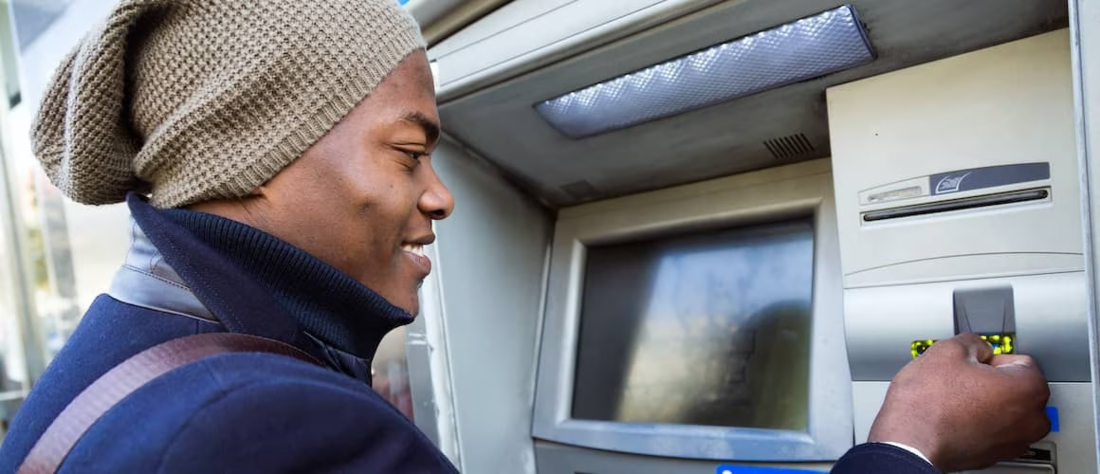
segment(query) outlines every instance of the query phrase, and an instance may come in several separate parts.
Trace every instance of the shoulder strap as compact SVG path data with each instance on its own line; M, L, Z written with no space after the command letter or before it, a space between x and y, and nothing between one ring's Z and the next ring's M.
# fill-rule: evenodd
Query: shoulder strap
M74 398L50 425L33 447L17 472L21 474L43 474L56 472L72 448L92 425L106 412L120 401L149 382L174 369L210 356L226 353L255 352L272 353L291 357L317 365L323 365L310 355L293 346L282 342L251 335L228 333L207 333L175 339L150 348L131 357L104 374Z

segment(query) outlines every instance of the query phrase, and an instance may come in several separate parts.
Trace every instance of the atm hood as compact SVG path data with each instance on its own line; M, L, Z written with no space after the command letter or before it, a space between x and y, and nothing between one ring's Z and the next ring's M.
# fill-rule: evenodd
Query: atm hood
M515 0L433 47L429 52L445 80L439 92L441 117L448 137L501 170L514 183L552 209L831 155L824 90L828 87L1066 27L1068 6L1060 0L908 0L796 1L750 0L732 1L633 0L629 2ZM864 25L877 57L871 63L690 112L582 139L571 139L550 126L534 108L542 101L684 55L847 4L853 7ZM475 71L456 80L455 75L464 68ZM599 22L585 16L589 14L600 15Z

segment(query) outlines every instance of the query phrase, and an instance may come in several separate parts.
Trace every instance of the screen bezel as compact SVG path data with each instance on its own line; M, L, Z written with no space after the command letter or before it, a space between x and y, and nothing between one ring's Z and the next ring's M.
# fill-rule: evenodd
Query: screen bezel
M628 453L698 459L758 461L833 461L853 446L851 386L844 335L842 290L833 188L828 158L770 169L562 210L559 214L553 243L541 341L532 432L535 438L572 445ZM711 228L743 226L782 221L801 216L812 216L814 241L809 424L805 431L648 423L630 423L573 419L571 410L586 252L589 245L628 241Z

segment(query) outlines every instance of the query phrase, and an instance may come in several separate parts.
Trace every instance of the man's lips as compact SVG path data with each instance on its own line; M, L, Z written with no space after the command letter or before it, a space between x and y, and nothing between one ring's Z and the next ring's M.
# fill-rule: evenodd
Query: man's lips
M401 249L408 258L422 271L424 276L428 275L431 271L432 264L430 259L424 254L424 245L420 244L402 244Z

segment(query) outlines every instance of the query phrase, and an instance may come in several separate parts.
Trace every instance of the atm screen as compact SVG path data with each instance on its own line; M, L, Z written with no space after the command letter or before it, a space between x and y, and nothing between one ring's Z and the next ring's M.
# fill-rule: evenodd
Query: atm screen
M813 258L813 220L802 220L679 235L629 243L589 247L586 261L572 409L572 418L620 422L663 423L799 430L807 429Z

